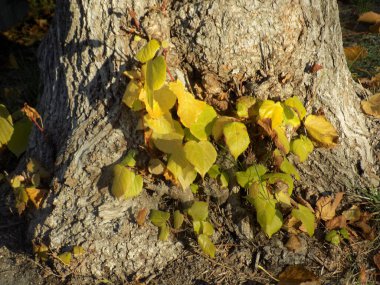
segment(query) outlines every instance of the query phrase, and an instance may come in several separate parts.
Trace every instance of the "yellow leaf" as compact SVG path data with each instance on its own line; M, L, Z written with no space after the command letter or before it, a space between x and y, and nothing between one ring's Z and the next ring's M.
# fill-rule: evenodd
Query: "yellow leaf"
M363 47L359 46L351 46L353 47L348 47L344 48L344 52L347 59L351 61L355 61L359 59L365 58L368 54L367 50Z
M380 93L378 93L374 95L369 97L368 100L365 100L361 101L361 106L363 110L366 114L371 115L377 118L380 118Z
M70 264L71 260L71 253L69 252L65 252L61 254L60 254L57 256L58 258L63 264L68 265Z
M170 113L167 113L157 118L153 118L148 114L144 116L144 123L152 130L155 135L162 134L169 134L177 131L176 130L174 125L174 121L172 118Z
M228 147L235 160L237 160L238 156L244 152L248 147L250 142L250 140L246 127L243 123L237 122L232 122L227 124L226 124L223 129L223 133L226 141L226 144Z
M287 139L285 128L281 126L277 126L279 127L275 127L273 131L274 131L275 137L274 135L274 140L276 147L280 150L285 154L288 154L290 150L290 144L288 138Z
M120 164L116 164L113 169L114 175L111 192L114 196L118 198L123 197L126 199L134 197L141 193L143 184L143 180L141 176L137 175L132 171L126 167Z
M163 56L159 56L155 59L147 61L146 76L144 88L146 92L147 105L151 107L153 106L153 91L160 89L164 84L166 79L166 64L165 60Z
M336 145L338 139L338 135L336 130L332 124L326 120L327 119L323 116L310 115L306 117L304 124L308 134L312 138L319 143L327 147Z
M191 125L190 130L191 134L195 136L197 139L202 140L207 140L209 135L211 134L212 129L216 116L217 118L217 114L214 109L214 108L208 105L206 105L202 112L199 115L195 122Z
M211 167L214 163L216 161L217 153L215 149L212 144L208 141L202 141L198 142L190 141L185 144L184 149L185 154L186 158L194 167L197 172L203 177Z
M270 119L271 123L271 128L273 129L281 125L283 121L284 117L284 112L280 102L275 102L271 100L265 100L261 105L259 109L259 114L258 119L259 121L263 121L266 119Z
M143 90L142 86L135 80L131 80L128 84L122 100L122 102L135 111L137 111L143 109L144 107L142 103L139 99L141 95L140 95Z
M314 148L313 144L306 136L302 135L300 137L291 141L290 145L290 149L298 158L300 162L304 162L308 157L308 155L312 152Z
M300 120L301 120L305 117L306 113L306 110L298 96L294 96L292 97L287 99L284 103L285 105L290 107L291 108L295 111L296 111L298 115Z
M213 125L212 132L212 136L214 137L215 141L218 141L223 135L223 130L225 125L231 122L235 122L236 120L236 119L232 117L222 116L216 119Z
M126 70L128 71L124 71L123 74L124 75L131 79L132 80L140 81L141 79L141 72L137 70Z
M153 108L150 106L147 100L146 96L146 92L142 92L139 98L145 103L146 109L149 115L153 118L157 118L167 113L169 113L170 109L175 105L177 98L173 92L171 91L167 85L164 85L163 87L158 90L153 91Z
M140 62L144 63L150 60L154 57L156 53L159 49L160 47L160 43L158 40L154 39L153 39L147 43L136 55L136 57Z
M254 97L250 96L241 96L236 102L237 111L237 115L241 118L248 118L249 116L249 109L256 103L256 99Z
M284 112L284 124L292 129L292 133L298 129L300 127L301 123L300 119L297 113L291 108L285 105L283 106Z
M19 188L14 189L15 199L15 206L18 211L18 212L20 216L25 209L29 198L25 190L25 188L21 187L17 187Z
M46 190L39 189L31 187L32 188L25 188L25 190L29 198L35 206L38 210L39 209L41 204L47 193Z
M73 249L73 253L75 257L79 256L83 254L84 254L85 251L83 247L81 246L74 246Z
M8 111L4 105L0 104L0 147L7 144L11 138L14 130L13 128L12 119Z
M195 179L197 175L197 173L194 168L186 158L183 150L182 148L171 154L167 166L168 169L180 183L183 189L186 189Z
M366 12L360 15L357 21L359 22L363 22L371 24L375 24L376 22L380 21L380 14L376 13L372 11L368 11L370 12Z
M173 120L174 131L168 133L160 134L153 132L152 136L152 140L156 148L160 150L165 153L173 153L178 151L183 148L182 147L182 143L184 135L184 132L179 122Z

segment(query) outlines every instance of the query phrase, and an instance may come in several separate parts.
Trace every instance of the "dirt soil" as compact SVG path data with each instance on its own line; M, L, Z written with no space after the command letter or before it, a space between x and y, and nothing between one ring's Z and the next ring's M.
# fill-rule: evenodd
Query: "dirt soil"
M201 254L189 229L177 234L176 238L183 242L187 250L185 254L169 264L162 272L158 272L143 281L134 276L129 277L131 284L277 284L276 279L287 265L301 264L320 278L322 284L380 284L379 271L375 277L376 269L372 258L380 249L379 237L372 241L359 238L354 242L342 242L339 247L324 241L325 230L321 225L317 228L315 236L311 238L303 234L299 235L300 243L295 253L285 246L290 236L284 230L268 239L260 230L252 210L241 197L230 195L228 203L221 205L210 203L212 209L211 221L218 229L216 235L218 253L216 259L210 259ZM21 217L13 210L13 195L8 186L0 184L0 285L27 284L102 284L111 281L115 284L121 284L116 275L113 280L95 280L90 277L71 275L64 278L46 266L34 260L31 244L25 241L25 232L30 213ZM361 45L368 49L370 55L361 61L353 63L350 67L355 77L372 76L380 72L380 34L368 34L365 26L356 24L357 15L361 12L358 7L345 2L340 4L344 46ZM13 44L2 39L1 47L2 51L1 62L0 101L14 109L20 107L11 100L4 90L19 90L18 96L24 92L26 87L21 85L20 75L15 71L20 69L9 69L10 54L15 52L15 48L10 48ZM370 200L363 190L347 189L343 202L338 209L338 213L354 204L373 211L379 211L380 205ZM37 46L27 47L17 46L30 68L36 72L37 64L35 57ZM2 152L0 156L1 170L11 171L17 163L10 153ZM379 231L379 216L372 221L371 226ZM379 121L373 120L374 131L380 133ZM374 189L372 194L377 192L377 203L380 203L379 189ZM380 13L380 3L371 9ZM361 278L368 278L368 283L360 283ZM37 96L30 99L31 106L35 103ZM375 142L374 147L380 148L380 142ZM38 91L38 81L35 85Z

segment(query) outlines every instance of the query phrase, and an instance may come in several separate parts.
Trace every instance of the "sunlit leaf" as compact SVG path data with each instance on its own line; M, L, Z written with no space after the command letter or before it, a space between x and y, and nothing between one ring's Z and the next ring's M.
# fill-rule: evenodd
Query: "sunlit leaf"
M235 159L236 160L240 154L241 154L247 149L250 142L250 140L246 127L243 123L237 122L233 122L226 124L223 129L223 133L226 141L226 145L227 145L231 153Z
M14 123L14 130L12 135L9 141L8 142L7 146L10 151L18 157L26 150L28 143L29 139L29 135L31 131L32 127L32 123L25 117ZM1 122L1 117L0 120Z
M70 265L71 259L72 256L70 252L65 252L61 254L60 254L57 256L60 261L64 264L66 265Z
M152 209L150 212L149 219L152 223L154 225L158 227L162 227L166 224L170 217L170 214L171 213L158 210Z
M148 106L152 108L153 108L154 91L159 89L164 85L166 78L166 64L165 60L163 56L159 56L155 59L147 61L146 77L144 89L145 89L147 98Z
M121 165L125 166L134 167L136 163L135 156L137 155L137 151L133 149L131 150L129 150L126 156L120 163Z
M198 236L201 232L201 221L193 221L193 229L194 231Z
M136 174L125 166L118 164L116 164L113 169L114 175L111 193L118 198L123 197L126 199L134 197L141 193L143 184L143 180L141 176Z
M158 40L154 39L153 39L147 43L136 55L136 57L140 62L144 63L150 60L154 57L156 53L159 49L160 47L160 43Z
M128 84L123 97L122 102L130 108L135 111L137 111L143 109L144 107L143 103L140 100L141 92L143 92L144 91L142 86L136 81L135 80L131 80Z
M229 177L228 173L223 171L224 172L221 172L220 178L221 186L226 188L227 186L228 188L229 181Z
M123 72L123 76L124 75L131 79L131 80L135 80L137 81L141 80L141 72L138 70L127 70Z
M298 209L293 209L292 212L292 216L301 221L304 226L306 229L309 236L313 236L315 227L314 225L315 221L315 217L313 212L308 208L300 204L298 204Z
M188 213L192 218L193 221L204 221L207 219L208 215L208 204L207 202L199 201L195 201L192 206L188 209Z
M283 157L283 160L280 166L280 170L285 173L290 174L295 177L296 180L300 180L300 176L297 170L293 164L285 157Z
M336 130L332 124L326 120L327 119L323 116L310 115L306 117L304 124L308 134L310 136L316 141L325 146L335 146L338 139L338 135Z
M8 111L4 105L0 104L0 147L7 144L11 138L14 130L11 116Z
M202 234L204 234L208 236L212 236L214 232L214 228L213 228L212 224L206 221L201 221L201 230Z
M215 164L209 169L209 171L207 173L211 178L216 179L220 174L221 173L219 169L219 165Z
M198 192L199 187L198 184L191 184L190 187L191 192L195 194L199 193Z
M173 120L173 124L174 130L173 129L168 133L161 134L154 132L153 132L152 136L152 140L156 148L160 150L165 153L173 153L182 150L182 143L184 135L184 132L179 122Z
M246 169L246 171L236 172L236 178L239 185L244 188L247 188L254 182L260 181L262 176L268 171L266 167L260 164L255 164L257 165L253 165Z
M361 14L360 15L357 21L359 22L363 22L371 24L375 24L375 23L380 21L380 14L372 11L369 11Z
M159 228L159 240L164 241L165 241L169 238L170 232L170 228L165 224Z
M174 121L172 118L170 113L168 113L156 118L153 118L148 114L144 116L144 121L145 125L149 127L153 132L155 135L164 134L176 133L177 131L175 128Z
M198 142L190 141L185 144L184 149L185 154L186 158L194 167L197 172L203 177L215 162L216 161L217 153L215 149L212 144L208 141L202 141Z
M333 231L330 231L326 234L325 239L327 241L333 244L334 245L339 245L340 241L340 238L338 232L335 230L331 230Z
M200 234L198 237L198 243L205 254L209 255L212 258L216 257L215 256L215 247L214 245L208 236L204 234Z
M290 107L286 105L283 105L284 113L284 123L286 126L290 126L293 130L293 132L299 128L301 124L301 122L299 116L295 110L294 110Z
M330 196L320 197L316 203L316 214L317 218L321 218L322 220L327 221L333 219L335 215L336 210L340 203L343 198L344 192L340 192L336 194L335 199L334 199Z
M196 171L189 161L187 160L184 152L182 146L181 146L179 150L172 153L169 159L167 166L168 169L180 183L183 189L186 189L195 179L197 175Z
M249 117L249 113L248 110L256 103L256 99L254 97L250 96L242 96L236 101L237 115L241 118L247 118Z
M369 115L373 116L376 118L380 118L380 93L374 94L376 95L371 96L366 100L361 101L361 106L364 112Z
M33 253L36 254L36 258L37 257L42 261L44 262L48 260L49 255L48 250L49 250L47 246L44 244L43 243L39 244L34 244L33 242Z
M174 229L178 229L182 226L184 219L184 215L178 210L176 210L173 215L173 225Z
M77 257L84 254L85 251L83 247L81 246L74 246L73 249L73 253L74 257Z
M223 135L223 130L225 125L229 123L237 121L236 120L236 119L232 117L222 116L216 119L213 125L212 132L212 136L214 137L215 141L218 141Z
M306 114L306 110L301 101L297 96L293 96L293 97L287 99L284 103L286 105L293 109L293 110L297 112L298 115L300 120L302 120L305 116Z
M173 92L171 91L167 85L164 85L163 87L157 90L153 91L153 108L151 108L145 98L142 99L144 100L146 107L146 109L149 115L153 118L157 118L169 112L176 102L177 98Z
M269 119L271 123L271 128L274 129L282 124L282 123L284 119L284 112L280 102L275 102L271 100L266 100L264 101L263 101L259 109L259 113L258 118L259 121L264 121L265 119Z
M27 187L29 188L25 188L25 192L26 192L30 200L34 205L37 209L39 209L41 204L47 193L46 190L34 188L35 187Z
M40 131L43 131L43 123L42 118L38 112L37 110L30 106L26 103L24 103L24 105L22 109L21 110L27 118L33 122L37 126Z
M290 149L290 144L288 138L287 138L285 129L281 126L278 126L273 129L275 135L274 138L274 142L277 148L283 152L285 154L289 153Z
M285 183L287 186L289 195L291 195L294 188L294 185L292 177L288 174L282 173L268 173L262 176L263 181L264 180L269 184L275 184L279 182Z
M195 122L191 125L190 130L190 131L197 139L202 140L207 140L212 131L213 124L217 116L217 114L214 109L214 108L208 105L206 105L203 110L199 115Z
M313 143L310 140L310 139L303 135L302 134L299 138L295 139L290 142L290 149L298 158L300 162L302 162L306 161L309 155L314 149Z

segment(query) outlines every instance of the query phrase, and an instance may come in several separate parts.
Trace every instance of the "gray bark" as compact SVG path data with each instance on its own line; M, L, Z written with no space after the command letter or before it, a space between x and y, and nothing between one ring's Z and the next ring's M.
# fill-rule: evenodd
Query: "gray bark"
M120 27L129 27L131 20L126 8L135 9L142 26L153 37L170 38L173 47L168 57L168 63L173 73L182 72L200 84L211 103L218 101L217 92L227 89L235 81L244 80L254 96L261 98L286 98L296 94L304 100L309 111L322 110L339 131L340 142L338 147L331 149L317 149L308 162L300 167L304 189L312 191L344 191L350 187L374 184L377 180L370 135L365 117L360 110L357 92L363 92L352 80L343 53L337 3L329 0L321 1L292 0L262 1L257 0L177 1L169 4L164 14L155 0L94 1L80 0L76 1L58 1L54 24L39 51L44 89L38 108L44 120L47 138L34 130L28 154L53 171L51 189L42 209L31 222L29 232L30 239L46 241L51 249L59 252L62 248L80 244L87 250L87 256L78 273L105 277L111 274L124 278L132 274L145 277L164 266L183 252L183 245L173 238L167 242L157 242L157 229L149 224L139 227L135 222L135 215L142 208L158 208L160 193L143 192L140 197L127 201L118 201L109 194L110 168L131 148L136 148L143 143L140 133L135 131L137 117L120 104L126 82L120 73L135 64L134 55L141 45ZM315 63L321 64L324 68L316 73L307 73L307 67Z

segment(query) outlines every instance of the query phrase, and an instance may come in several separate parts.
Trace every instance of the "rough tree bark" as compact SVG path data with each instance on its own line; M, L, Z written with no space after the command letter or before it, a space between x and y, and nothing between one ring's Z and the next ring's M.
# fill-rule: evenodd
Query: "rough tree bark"
M129 27L132 21L128 9L135 11L142 27L150 35L160 39L169 38L173 45L167 60L173 74L187 74L191 82L197 82L207 94L207 100L218 107L218 93L243 80L248 94L262 98L286 98L295 94L303 99L309 111L323 110L327 117L340 132L340 145L333 149L318 149L301 169L303 188L315 191L338 191L378 183L371 144L371 139L365 116L361 113L357 93L365 92L354 83L347 67L343 52L337 5L336 1L292 0L262 1L258 0L169 1L164 10L161 1L145 0L99 1L80 0L76 1L58 1L54 22L40 50L40 59L44 89L38 108L43 117L47 138L34 130L28 154L52 170L51 189L42 209L30 222L29 239L46 241L51 249L58 251L65 246L82 244L89 254L80 268L80 273L106 277L110 273L123 277L133 274L146 276L162 268L182 252L184 246L174 239L168 242L157 242L156 228L150 226L140 227L136 225L134 216L140 208L157 208L161 185L150 185L159 190L154 195L145 191L141 196L129 201L118 201L111 196L108 187L111 179L109 170L129 148L136 148L143 143L141 136L135 129L137 117L122 106L121 100L126 81L121 75L122 71L136 64L133 58L140 45L123 28ZM316 73L307 72L315 62L324 68Z

